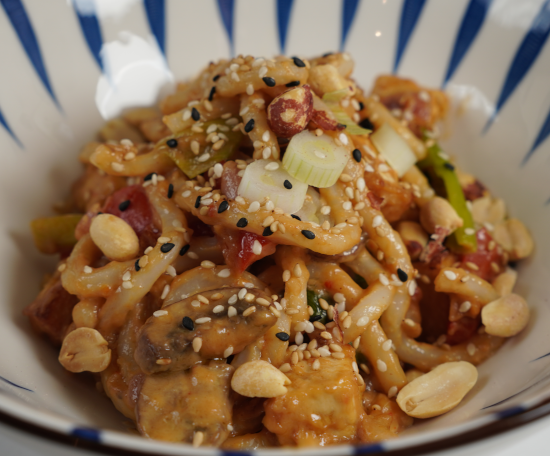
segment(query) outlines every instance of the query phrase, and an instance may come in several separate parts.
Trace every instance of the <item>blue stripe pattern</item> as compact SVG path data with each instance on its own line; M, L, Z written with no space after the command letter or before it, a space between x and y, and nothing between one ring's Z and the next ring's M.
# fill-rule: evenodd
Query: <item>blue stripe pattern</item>
M372 454L385 452L385 448L384 448L383 444L377 444L364 445L356 446L354 449L354 454L357 455Z
M293 6L294 0L277 0L276 5L277 21L279 40L280 50L283 55L286 51L286 40L288 31L288 27L290 20L291 11Z
M528 152L524 158L522 162L522 166L525 165L535 151L546 139L550 134L550 110L531 148ZM548 356L547 354L543 356Z
M0 123L10 135L15 142L22 148L24 147L18 138L12 130L6 120L1 110L0 111Z
M497 415L499 419L504 419L513 416L517 415L526 411L525 407L521 406L515 406L517 407L513 407L497 412L496 415Z
M1 3L26 53L42 83L59 109L61 108L51 85L42 56L39 44L33 28L24 6L20 0L0 0Z
M444 80L442 86L445 87L447 83L451 78L477 36L485 20L487 12L493 0L470 0L468 6L464 15L457 35L452 53Z
M515 55L506 77L495 108L482 133L486 133L496 118L499 112L508 99L527 73L538 56L550 33L550 0L546 0L535 18Z
M340 50L343 51L347 38L349 32L353 23L357 10L360 0L343 0L342 17L342 24L341 37Z
M397 73L398 68L402 57L411 36L415 28L425 4L426 0L404 0L402 8L399 27L398 40L394 64L393 73Z
M25 391L34 392L33 390L29 389L12 382L5 378L1 376L0 375L0 380L12 386L25 390Z
M104 72L104 68L103 61L100 54L103 44L101 28L96 13L94 1L87 1L82 3L77 0L73 0L74 8L78 18L81 29L90 51L101 71Z
M164 55L166 55L165 48L165 38L166 34L165 17L165 0L144 0L144 6L148 21L151 31L155 37L159 47Z
M233 36L234 14L234 0L217 0L218 9L224 26L229 40L230 46L231 55L234 56L234 40Z
M80 427L72 429L71 434L72 436L99 443L101 439L100 438L101 433L99 430L92 428Z

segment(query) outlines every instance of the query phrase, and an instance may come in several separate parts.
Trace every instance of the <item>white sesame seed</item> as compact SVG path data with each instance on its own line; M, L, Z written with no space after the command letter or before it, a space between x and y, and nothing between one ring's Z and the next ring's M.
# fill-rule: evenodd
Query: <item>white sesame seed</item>
M270 147L265 147L262 153L262 157L265 159L267 159L271 156L272 152Z
M196 300L193 300L191 303L192 306L195 307L200 307L201 304L200 301Z
M317 150L314 151L314 152L317 157L323 159L327 158L326 157L326 155L321 152Z
M392 397L396 396L397 392L397 388L396 386L392 386L388 391L388 398L392 398Z
M124 170L125 169L123 164L115 162L112 162L111 165L112 169L117 172L123 172Z
M84 273L88 274L93 272L93 269L91 267L86 265L83 269Z
M234 347L230 346L224 351L223 356L224 358L228 358L233 352L233 348Z
M258 74L260 78L262 78L266 75L268 71L267 67L263 66L262 66L259 71Z
M168 284L166 284L163 289L163 291L161 295L161 299L164 300L168 294L170 290L170 285Z
M216 314L222 312L224 310L224 306L222 305L218 305L214 307L213 312L214 313Z
M270 211L274 210L275 206L273 202L273 201L269 200L271 201L267 201L267 203L265 205L265 209L269 211Z
M358 319L356 324L358 327L362 327L366 326L369 322L370 320L368 316L364 316Z
M384 274L380 273L379 275L379 279L382 284L386 286L390 285L389 284L389 280Z
M386 372L387 370L387 366L385 362L379 359L377 361L377 367L380 372Z
M171 276L174 277L177 275L175 268L171 265L169 265L166 270L166 273Z
M185 121L189 120L189 119L191 116L191 110L187 109L183 111L182 120Z
M254 89L253 85L249 83L247 86L246 91L247 94L249 95L253 95L254 93Z
M130 271L126 271L122 277L123 282L124 281L128 281L131 280L131 275Z
M277 170L279 168L279 164L276 162L272 162L268 164L264 167L264 169L272 171Z
M323 346L318 348L318 351L322 358L323 357L327 357L331 356L331 352L329 350L326 346Z
M256 255L261 255L262 251L262 247L261 243L257 240L255 240L253 246L253 253Z
M475 229L471 228L467 228L464 230L465 234L470 235L474 235L475 233Z
M248 212L251 213L257 212L260 208L260 203L257 201L253 201L250 205L248 209Z
M262 135L262 141L264 142L268 142L270 139L270 133L267 129Z
M304 338L302 333L301 332L297 332L295 336L295 342L297 345L301 345L303 342Z
M231 77L234 81L239 82L240 80L240 78L236 72L232 72L231 75Z
M357 180L357 187L359 191L364 191L366 187L366 184L364 178L363 179L362 177Z
M412 280L409 282L408 289L409 296L414 296L415 293L417 288L417 284L415 280Z
M211 321L211 317L202 317L195 320L196 325L197 324L203 324Z
M472 306L470 301L464 301L460 306L459 308L459 312L464 313L469 311L471 307Z
M381 225L382 225L383 221L383 217L380 215L376 215L378 216L375 216L372 223L372 227L375 228Z
M351 210L352 206L352 203L349 201L345 201L347 202L344 202L342 206L343 208L343 209L347 210Z
M164 236L162 236L157 239L157 243L163 243L161 244L167 243L171 241L171 238Z
M371 172L371 173L375 171L373 167L369 164L367 164L369 163L365 164L365 169L367 172Z
M345 296L341 293L335 293L333 296L334 299L336 303L338 303L345 302L346 300Z
M194 140L192 141L191 141L190 145L192 152L196 155L198 155L200 151L200 145L198 141Z
M182 193L182 197L186 197L185 198L190 196L191 195L191 191L189 190L187 190Z
M384 163L383 163L378 166L378 171L381 172L381 173L390 171L390 170L389 166Z
M472 343L469 343L466 348L467 352L470 356L473 356L477 350L476 346Z
M279 370L284 373L291 371L292 368L291 367L289 363L284 363L284 364L280 366Z
M199 257L197 253L189 251L187 255L190 258L195 260L199 259Z
M346 187L345 192L348 197L348 198L352 199L354 196L353 188L351 187Z
M343 145L348 145L349 140L348 139L347 135L344 133L340 133L339 138Z
M406 318L404 321L404 323L408 326L413 327L415 326L415 322L411 319L410 318Z
M331 210L331 207L329 206L322 206L320 210L321 214L326 215L330 214Z
M197 432L196 431L193 437L193 441L192 444L194 448L196 448L200 446L203 442L204 438L204 433L200 431Z
M248 292L246 288L242 288L238 293L238 299L243 300L247 293Z
M209 153L205 153L203 154L197 158L197 161L202 163L203 162L207 161L210 157L210 155Z
M217 273L218 277L226 278L230 276L231 272L230 269L223 269Z
M158 317L160 317L168 314L169 313L165 310L158 310L153 313L153 316Z
M235 307L231 306L229 306L228 311L228 317L232 317L236 315L237 315L237 311ZM235 296L236 298L236 295L232 295Z
M133 286L132 282L128 281L125 281L122 283L122 287L125 289L129 289L133 288Z
M315 359L315 360L312 365L312 369L316 371L320 369L320 363L319 359Z
M445 274L446 278L452 281L456 280L457 278L457 276L455 272L449 270L445 270L447 271L444 271L444 276Z
M392 347L392 341L391 339L387 339L382 345L382 349L385 351L389 351Z

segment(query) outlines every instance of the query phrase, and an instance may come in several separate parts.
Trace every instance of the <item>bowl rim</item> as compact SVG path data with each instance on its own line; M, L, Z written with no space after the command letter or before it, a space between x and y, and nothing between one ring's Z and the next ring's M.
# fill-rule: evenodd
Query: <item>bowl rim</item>
M217 448L206 448L197 449L186 444L165 442L125 433L121 431L97 428L80 427L67 418L42 411L8 396L0 394L0 423L53 442L69 445L79 450L87 450L107 455L125 456L138 455L189 455L198 453L215 455L226 454L231 456L257 454L294 454L298 452L305 454L358 454L404 456L422 455L437 451L446 450L489 438L523 426L550 415L550 392L540 394L532 400L492 413L444 430L433 430L417 436L408 436L364 445L336 445L325 447L310 447L299 449L293 447L264 449L256 451L225 450Z

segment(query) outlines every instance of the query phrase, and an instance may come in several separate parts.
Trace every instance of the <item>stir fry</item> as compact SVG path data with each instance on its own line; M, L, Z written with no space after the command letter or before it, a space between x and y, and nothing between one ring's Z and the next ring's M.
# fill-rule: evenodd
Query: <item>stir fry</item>
M456 407L477 381L477 366L529 323L529 308L522 297L512 292L517 276L510 264L530 255L535 245L522 222L508 217L505 203L490 193L474 176L461 170L438 145L438 123L450 110L446 94L394 76L379 76L368 94L351 78L354 62L347 53L332 53L308 60L296 57L257 58L242 56L209 64L194 80L182 84L157 107L134 109L104 125L96 141L86 145L78 157L84 169L58 214L31 222L38 250L59 256L59 265L25 313L36 330L60 348L59 361L69 372L93 372L118 411L132 420L143 437L229 449L368 443L395 437L417 419L438 416Z

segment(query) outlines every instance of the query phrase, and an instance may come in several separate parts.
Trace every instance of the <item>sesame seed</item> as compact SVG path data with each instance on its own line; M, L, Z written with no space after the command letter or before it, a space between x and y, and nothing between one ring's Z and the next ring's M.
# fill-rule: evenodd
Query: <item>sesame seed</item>
M476 231L474 230L476 229L470 228L466 228L464 231L466 235L474 235Z
M333 358L339 359L343 359L345 358L345 354L343 353L337 352L333 352L332 355Z
M366 326L369 322L370 320L368 316L364 316L358 319L356 324L358 327L362 327Z
M375 216L372 223L372 227L375 228L381 226L383 222L383 217L380 215L376 215L378 216Z
M247 226L248 224L248 220L246 218L242 218L240 219L239 219L236 225L239 228L243 228Z
M225 212L229 207L229 205L228 201L225 200L221 202L218 208L218 214Z
M267 201L267 203L265 205L265 209L270 211L274 210L275 207L273 202L271 201Z
M343 350L341 346L333 343L328 345L330 346L329 347L332 351L337 352L342 352Z
M165 310L158 310L153 313L153 316L158 317L160 317L168 314L169 313Z
M171 243L164 243L160 248L161 252L163 253L167 253L171 251L174 248L175 244Z
M470 301L466 301L462 302L459 308L459 312L464 313L469 311L472 305Z
M166 273L173 277L175 277L177 274L175 268L171 265L169 265L166 270Z
M314 152L317 157L323 159L327 158L326 157L326 155L321 152L317 150L314 151Z
M191 259L197 260L199 258L198 254L197 254L194 252L189 252L188 255Z
M292 368L291 367L289 363L284 363L284 364L280 366L279 370L284 373L291 371Z
M91 267L86 265L83 269L84 273L88 274L93 272L93 269Z
M284 183L284 187L287 189L292 189L293 187L290 181L289 180L285 180Z
M315 233L309 230L301 230L302 235L308 239L311 240L315 238Z
M300 85L300 81L298 80L294 81L292 81L286 84L285 85L290 88L291 87L295 87Z
M379 359L377 361L377 367L380 372L386 372L387 370L387 366L385 362Z
M233 348L234 347L230 346L229 347L225 349L223 354L223 358L227 358L233 354Z
M211 269L215 267L215 264L212 262L208 260L205 260L201 262L201 267L209 269Z
M218 277L225 278L229 277L231 272L230 269L224 269L217 273Z
M121 202L118 207L121 212L122 212L126 211L129 207L131 203L130 200L126 200L126 201Z
M208 98L208 101L212 101L213 99L213 97L216 91L216 87L214 86L213 86L210 91Z
M274 78L268 77L262 77L262 79L267 86L270 87L274 87L276 84L276 82Z
M213 308L213 313L217 313L215 314L222 312L224 310L224 306L222 305L218 305Z
M246 317L247 317L256 311L256 307L254 306L252 306L248 308L243 312L243 316Z
M262 251L262 247L261 243L257 240L255 240L253 246L252 250L255 255L261 255Z
M401 282L405 282L408 280L408 276L406 272L399 268L397 270L397 275L399 279Z
M320 369L320 363L319 359L315 359L315 360L312 365L312 369L316 371Z
M465 263L467 267L473 270L478 271L479 269L479 267L474 263L469 261Z
M328 340L332 339L332 335L328 332L327 331L323 331L320 335L321 335L321 337Z
M182 327L186 329L191 331L194 330L194 323L192 319L190 317L186 316L187 317L183 317L182 322Z
M193 441L192 444L194 448L198 448L203 442L204 438L204 433L200 431L197 432L196 431L193 437Z
M248 209L248 212L251 213L257 212L260 208L260 203L257 201L253 201L250 205Z
M318 351L321 357L327 357L331 356L331 352L329 350L326 346L321 346L323 347L318 348L317 352Z
M254 119L250 119L246 124L244 128L244 130L247 134L248 133L253 130L253 129L255 125L255 121Z
M392 347L392 341L391 339L387 339L382 345L382 349L385 351L389 351Z
M238 293L238 299L239 299L243 300L247 293L247 289L246 288L242 288Z
M247 293L244 297L244 300L248 302L253 302L255 299L255 295L251 293Z
M414 321L412 319L408 318L407 317L404 321L404 322L407 326L414 327L416 325Z
M388 398L391 398L397 395L398 390L396 386L392 386L388 391Z
M197 208L201 207L200 206L201 198L200 194L199 196L197 196L194 207Z
M349 139L348 141L348 137L345 133L341 133L339 136L339 140L341 141L343 145L348 145Z
M466 348L467 352L469 356L474 356L474 355L477 350L476 346L472 343L469 343Z
M246 93L250 96L254 94L254 89L253 85L249 83L246 88Z
M341 181L345 183L350 182L352 179L350 175L345 173L342 173L339 178L340 180Z
M231 306L229 306L228 311L228 317L230 317L230 318L237 315L237 311L235 307Z
M301 265L297 263L294 267L293 270L293 275L298 278L300 278L302 275L302 270L300 266Z
M195 320L196 325L197 324L202 324L207 323L211 321L211 317L202 317Z
M184 197L185 198L190 196L191 195L191 191L189 190L187 190L182 193L182 197Z
M166 141L166 143L169 148L173 148L177 147L178 143L177 139L171 138Z
M389 284L389 280L384 274L380 273L379 275L379 279L380 281L384 286L388 286Z
M444 273L445 277L450 280L453 281L457 279L457 276L455 272L449 270L445 270Z
M260 78L262 78L267 74L268 70L266 66L262 66L259 71L258 74Z
M294 214L291 214L291 217L299 221L301 221L301 218L298 216Z
M295 56L291 58L292 59L295 65L298 67L302 68L306 66L304 62L299 58Z
M272 152L270 147L265 147L262 153L262 156L264 159L268 159L271 155Z
M409 283L408 288L409 297L410 296L414 296L415 293L417 288L417 285L415 280L413 280Z
M196 159L196 160L201 163L205 162L206 161L210 158L210 153L205 153L201 155ZM223 140L219 140L222 142L223 144ZM213 148L214 150L214 146L215 146L214 144Z

